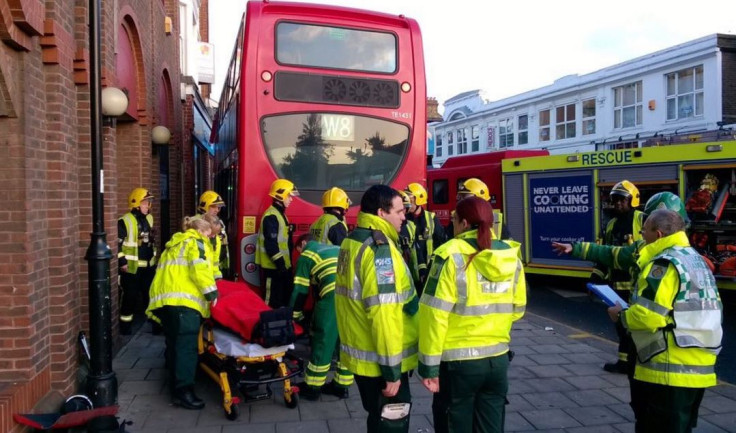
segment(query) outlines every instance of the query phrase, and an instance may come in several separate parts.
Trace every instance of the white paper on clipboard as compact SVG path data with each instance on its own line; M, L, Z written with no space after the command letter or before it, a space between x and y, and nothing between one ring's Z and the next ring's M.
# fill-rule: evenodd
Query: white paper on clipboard
M611 287L605 284L601 285L590 283L587 284L588 289L597 295L604 303L610 307L615 306L617 302L625 309L629 308L628 303L621 298Z

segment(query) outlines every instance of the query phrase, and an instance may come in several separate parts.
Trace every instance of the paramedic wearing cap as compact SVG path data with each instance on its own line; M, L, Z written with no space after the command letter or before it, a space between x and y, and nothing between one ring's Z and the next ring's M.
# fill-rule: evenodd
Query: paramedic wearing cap
M332 187L323 194L322 199L323 215L310 226L310 233L317 242L339 246L343 240L347 235L348 228L345 222L345 215L351 203L345 191L336 187Z
M198 207L198 215L194 218L200 218L206 214L210 215L218 220L220 229L214 235L211 240L214 252L213 256L215 260L213 264L215 271L215 278L222 278L222 276L229 276L230 265L228 245L228 239L225 228L225 224L220 220L218 215L221 208L225 207L225 203L221 196L214 191L208 190L203 193L200 197Z
M259 232L256 259L256 264L260 266L262 295L266 303L273 308L287 306L291 297L292 279L291 253L293 249L292 234L286 214L286 210L295 196L299 194L293 183L285 179L277 179L270 187L269 195L272 199L272 204L264 213L261 220Z
M156 256L156 250L153 229L154 220L150 212L153 197L146 188L135 188L128 197L129 211L118 220L118 263L122 295L120 311L120 333L128 336L131 332L134 315L143 313L148 304L150 286L155 274Z

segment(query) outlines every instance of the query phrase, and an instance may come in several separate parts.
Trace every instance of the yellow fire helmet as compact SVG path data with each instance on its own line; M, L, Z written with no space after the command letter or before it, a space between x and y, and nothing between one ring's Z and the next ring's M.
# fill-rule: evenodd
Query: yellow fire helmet
M148 200L152 200L154 197L147 189L139 187L134 189L128 196L128 205L131 210L140 207L141 202Z
M206 213L209 208L214 205L224 207L225 203L221 196L213 191L210 190L203 192L199 199L199 203L198 208L201 212Z
M323 194L322 199L322 207L325 208L332 208L330 207L341 208L347 210L352 203L345 191L338 187L334 187L329 189Z
M299 193L294 184L290 181L286 179L276 179L271 185L269 193L269 196L281 201L285 200L289 196L299 196Z
M421 184L417 183L410 183L407 187L405 191L411 195L415 197L415 202L417 206L422 206L427 204L427 192L425 188Z
M490 200L490 196L489 191L487 186L484 182L479 179L475 178L469 178L462 183L458 189L458 194L471 194L486 201Z
M402 201L405 209L406 208L407 209L411 207L411 202L409 194L402 190L398 190L399 195L402 197Z
M614 185L611 191L610 195L612 196L617 195L632 199L631 200L631 207L635 208L639 206L640 202L640 194L638 188L634 184L627 180L622 180Z

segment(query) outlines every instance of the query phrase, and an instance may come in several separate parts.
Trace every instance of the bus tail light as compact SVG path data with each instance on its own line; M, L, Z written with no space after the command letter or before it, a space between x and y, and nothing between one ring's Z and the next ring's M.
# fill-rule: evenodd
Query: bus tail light
M408 93L410 90L411 92L411 84L407 82L403 82L401 85L401 90L406 93Z
M269 71L264 71L261 73L261 77L264 82L269 82L272 80L273 76L271 72Z
M250 262L246 264L245 269L248 273L252 273L256 271L257 267L255 263L251 262Z
M254 244L246 244L244 248L244 250L245 254L250 255L254 254L256 250L256 248Z

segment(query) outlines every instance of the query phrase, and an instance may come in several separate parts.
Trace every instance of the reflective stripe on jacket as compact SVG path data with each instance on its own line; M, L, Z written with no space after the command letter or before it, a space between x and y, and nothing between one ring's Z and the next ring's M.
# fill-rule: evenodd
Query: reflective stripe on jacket
M388 222L377 216L360 212L358 216L357 227L342 243L339 254L335 296L338 329L340 338L340 361L354 374L371 377L382 377L389 381L399 380L401 373L414 369L417 364L417 312L418 301L414 287L406 265L397 246L398 234Z
M316 241L325 244L332 244L329 238L329 232L332 227L339 224L343 225L347 232L347 224L332 213L325 213L320 216L321 217L310 226L310 232Z
M258 241L256 259L256 263L265 269L277 269L275 261L282 257L287 268L291 268L291 256L288 243L289 235L289 231L288 223L283 214L272 205L264 213L261 219L260 229L258 235ZM272 257L267 253L265 245L265 234L263 230L263 225L264 219L269 216L273 216L277 218L278 224L277 241L279 252Z
M128 212L119 219L124 222L126 230L126 236L123 240L118 254L118 258L123 257L127 260L128 269L128 273L135 274L139 265L146 266L156 264L156 248L154 243L153 248L153 256L150 262L139 263L138 253L139 239L138 221L136 217L132 212ZM150 213L145 216L150 228L153 228L154 219Z
M214 252L209 241L194 229L190 229L185 232L180 232L173 235L161 257L150 290L150 303L145 313L156 321L155 310L164 306L182 306L196 310L204 317L210 317L209 301L216 298L217 292L212 265L212 256Z
M509 350L511 324L523 316L526 304L526 282L522 264L519 258L520 244L513 241L493 241L491 249L478 252L476 239L478 230L470 230L444 244L435 252L429 277L419 307L420 332L419 345L419 372L422 377L438 377L440 361L452 361L477 359L501 355ZM470 256L476 253L474 259L468 263Z
M696 263L701 258L690 246L685 232L678 232L647 245L641 250L638 264L642 271L639 275L636 290L632 296L630 308L621 313L622 324L631 334L637 349L636 379L647 382L671 386L699 388L717 385L714 366L722 335L721 322L722 309L713 277L705 263ZM701 348L696 345L707 345L711 348Z

